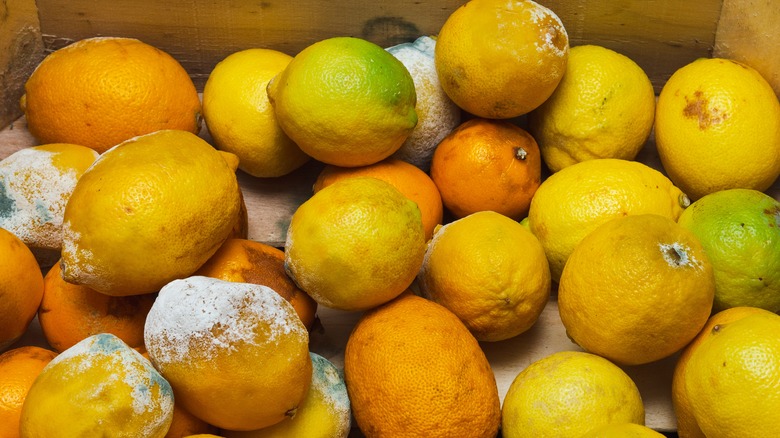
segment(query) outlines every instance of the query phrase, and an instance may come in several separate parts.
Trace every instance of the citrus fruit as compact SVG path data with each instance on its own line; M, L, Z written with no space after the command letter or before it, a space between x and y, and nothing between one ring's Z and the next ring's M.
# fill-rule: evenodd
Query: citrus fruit
M692 342L687 345L678 358L674 370L672 384L672 399L678 434L683 438L705 438L691 410L690 403L685 385L685 375L690 357L702 342L713 334L712 329L717 325L727 324L754 313L769 312L755 307L733 307L716 313L710 317L705 325Z
M19 438L19 422L23 403L29 389L43 368L56 356L55 352L36 346L23 346L6 351L0 355L0 436L7 438Z
M780 311L780 202L764 193L750 189L727 189L706 195L695 202L680 215L678 223L689 230L699 238L712 264L715 277L715 291L714 312L737 306L750 306L763 308L776 313Z
M253 430L273 425L294 414L310 386L312 367L308 352L308 333L292 305L269 287L247 283L230 282L204 276L195 276L170 282L162 288L146 320L144 338L151 362L170 383L182 408L210 424L222 429L235 430Z
M310 159L282 130L278 124L266 91L267 83L290 63L291 56L272 49L254 48L235 52L219 62L208 76L203 92L203 116L210 134L218 148L235 154L239 159L239 168L256 177L276 177L285 175L300 167Z
M441 194L444 205L457 219L478 211L492 210L518 220L522 219L527 213L532 199L541 182L541 157L537 143L527 131L507 121L475 118L462 123L438 144L432 160L430 174Z
M690 201L668 178L658 171L640 162L616 159L594 159L575 164L551 175L540 186L531 202L528 218L530 228L544 246L549 262L553 280L558 281L567 259L581 239L599 225L611 219L628 215L649 213L665 216L675 221Z
M417 124L415 87L412 77L401 62L379 46L363 39L351 37L332 37L311 44L298 53L285 69L269 82L267 92L279 124L284 131L305 153L322 162L346 167L365 165L382 160L398 150Z
M43 275L35 257L28 247L18 238L7 230L0 228L0 315L5 315L0 322L0 351L11 345L26 332L37 311L43 296Z
M420 211L416 204L388 183L372 177L355 177L338 181L316 193L293 213L286 236L285 251L285 269L297 285L323 306L344 310L365 310L393 299L409 287L421 267L425 249L424 231Z
M194 275L211 277L226 281L252 283L270 287L288 301L295 309L297 314L308 330L312 330L316 317L317 303L294 283L285 272L284 265L284 251L260 242L246 239L231 238L226 241L208 261L196 271Z
M594 429L582 436L582 438L664 438L664 435L645 426L633 423L613 423Z
M655 94L653 86L643 69L627 56L596 44L571 47L564 77L550 98L529 115L529 128L539 145L544 162L553 173L573 163L596 158L614 158L633 160L645 144L652 129L655 112Z
M269 427L254 431L240 432L224 431L226 438L282 438L295 437L318 438L347 438L351 429L351 410L347 391L342 372L331 362L318 354L310 352L313 367L312 380L309 391L293 417Z
M184 68L170 55L137 39L123 38L95 37L81 40L51 53L41 62L26 82L21 104L26 117L28 131L41 143L71 143L90 147L101 153L113 146L132 137L164 129L176 129L197 133L200 128L201 105L195 86Z
M62 274L65 281L87 286L100 292L115 296L156 292L169 281L190 275L210 257L228 237L237 221L241 204L240 190L234 172L218 152L201 138L185 131L165 130L131 139L104 153L78 181L65 208L63 224ZM197 231L198 237L192 238L193 229Z
M209 434L216 434L220 431L215 427L196 417L175 403L173 412L171 426L164 438L180 438L188 436L219 436Z
M453 129L461 122L461 110L447 95L441 87L435 65L434 57L436 40L429 36L422 36L411 42L405 42L385 49L402 62L412 76L416 92L416 104L415 109L418 119L417 124L400 148L392 156L410 163L427 172L435 149L439 142Z
M714 437L774 436L780 425L780 418L777 414L780 402L780 316L770 312L760 312L726 323L713 326L709 334L690 355L685 372L685 388L693 415L705 436Z
M28 147L17 151L0 161L0 226L17 236L31 248L42 248L60 251L62 239L61 230L65 205L77 181L84 172L98 157L98 152L84 146L69 144L51 144Z
M698 239L690 232L668 218L653 214L643 214L614 219L597 227L578 244L566 262L559 282L558 295L559 313L567 334L572 340L586 350L621 364L634 365L652 362L671 355L684 347L698 334L710 315L715 288L712 267Z
M143 334L145 319L156 297L153 293L127 296L112 296L100 293L88 287L69 283L63 280L59 264L55 264L49 270L44 278L44 293L38 312L38 318L43 336L54 350L61 352L90 336L101 333L112 333L132 348L143 347Z
M565 72L569 49L568 35L558 16L550 9L530 0L471 0L462 5L448 17L438 33L435 51L435 63L441 84L446 93L458 106L479 117L495 119L511 118L525 114L536 108L552 94Z
M499 397L494 375L486 358L477 341L459 319L447 309L431 301L406 292L394 300L369 311L362 316L349 336L344 355L345 379L354 417L359 428L366 436L421 437L496 437L500 421Z
M594 428L611 423L631 423L644 424L645 416L643 403L637 386L623 370L605 358L590 353L575 351L561 351L549 355L535 361L518 373L510 385L505 397L502 409L502 436L506 438L533 436L580 437Z
M443 222L443 206L439 190L429 175L410 163L394 158L388 158L376 163L367 166L353 167L343 167L327 165L323 168L313 186L314 193L342 179L351 177L362 176L373 177L384 181L392 185L408 198L416 203L420 211L425 233L425 240L431 239L435 227Z
M440 227L428 245L424 261L418 277L418 283L422 295L444 306L457 315L479 341L497 341L510 338L526 331L535 323L549 299L551 282L548 264L543 248L534 235L516 221L491 211L484 211L475 213Z
M93 435L134 438L140 436L152 438L163 438L170 427L174 401L170 385L141 354L126 345L118 338L110 334L98 334L85 339L53 358L40 373L30 388L22 407L19 432L22 437L87 436Z
M730 188L747 188L762 191L770 187L780 174L780 103L772 88L763 77L750 66L731 60L719 58L701 58L680 68L665 83L658 98L655 122L655 138L660 159L671 180L695 200L707 194Z

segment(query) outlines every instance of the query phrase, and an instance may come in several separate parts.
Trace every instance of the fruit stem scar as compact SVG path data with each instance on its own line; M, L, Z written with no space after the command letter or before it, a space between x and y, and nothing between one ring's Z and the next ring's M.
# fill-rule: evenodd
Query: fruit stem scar
M521 160L525 160L527 156L527 151L525 150L521 147L517 147L516 149L515 147L515 158Z
M669 266L678 267L690 265L691 261L688 256L688 249L678 242L670 244L658 244L663 257Z
M686 194L682 193L681 193L678 198L679 205L683 208L687 208L691 204L691 200L690 199Z

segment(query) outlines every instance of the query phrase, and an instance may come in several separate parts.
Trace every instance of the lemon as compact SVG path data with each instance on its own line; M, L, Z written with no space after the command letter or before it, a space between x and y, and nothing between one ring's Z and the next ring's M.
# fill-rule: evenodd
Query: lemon
M599 225L611 219L628 215L648 213L657 214L676 220L690 201L670 180L657 170L639 162L607 158L584 161L565 168L549 177L540 185L531 202L528 218L530 229L542 243L548 258L553 280L558 281L568 256L585 236Z
M499 341L519 335L533 326L544 308L550 296L551 282L548 264L542 246L531 232L514 220L493 211L485 211L475 213L440 227L428 244L424 261L418 277L418 283L422 295L446 307L458 316L479 341Z
M763 308L776 313L780 311L780 202L761 192L749 189L728 189L706 195L695 202L682 213L678 220L679 224L688 229L699 238L713 266L715 277L715 295L714 312L737 306L750 306Z
M62 223L65 206L78 180L87 168L97 159L99 154L91 148L72 144L48 144L21 149L0 161L0 226L17 236L30 248L42 248L59 251L62 243Z
M555 436L560 438L579 437L597 427L612 423L634 423L643 425L645 420L644 406L637 386L621 368L604 358L590 353L574 351L561 351L547 356L532 363L520 372L511 383L505 397L502 409L502 436L506 438Z
M277 121L266 91L267 83L288 65L292 57L276 50L255 48L233 53L218 63L210 74L203 90L203 116L209 131L219 149L233 153L239 158L239 168L251 175L258 177L276 177L285 175L300 167L310 159L282 130Z
M780 418L777 414L780 406L780 316L769 312L760 312L747 315L739 320L713 326L709 334L691 354L685 372L685 387L692 412L706 437L774 437L780 425Z
M695 200L709 193L732 188L747 188L763 191L770 187L780 174L780 103L772 88L760 74L749 66L732 60L712 58L697 60L680 68L667 81L660 93L656 110L655 135L658 152L662 163L671 180Z
M68 282L87 286L100 292L115 296L156 292L171 280L188 276L202 265L228 237L238 220L242 201L235 173L219 152L202 139L186 131L166 130L134 138L118 145L103 153L78 181L66 205L63 217L63 240L61 265L64 279Z
M668 218L653 214L641 214L614 219L602 224L581 240L566 262L559 284L558 297L560 318L569 337L586 350L621 364L634 365L648 363L671 355L681 349L697 335L710 316L715 288L712 268L702 246L692 233Z
M350 404L342 370L338 369L333 363L318 354L310 352L313 369L311 386L306 396L293 417L269 427L255 431L243 432L224 431L226 438L289 438L294 437L317 438L347 438L351 428L351 415Z
M150 362L115 336L110 334L97 334L83 340L56 356L41 372L30 388L22 408L19 433L23 437L52 437L103 436L137 438L161 438L165 436L171 423L174 403L171 386L152 366Z
M597 158L617 158L629 160L634 159L649 137L653 124L655 112L655 94L652 84L643 69L628 57L607 48L595 45L584 45L571 48L565 74L550 98L529 115L529 128L538 143L545 163L554 172L577 162Z
M434 59L436 40L429 36L421 36L414 41L400 44L385 49L402 62L412 76L416 92L416 105L415 109L418 117L418 122L414 129L398 151L392 155L396 158L408 162L427 172L429 169L433 154L438 143L456 127L461 123L461 110L447 95L441 86L436 69Z
M337 181L319 191L297 209L293 215L286 235L285 254L285 269L298 286L323 306L346 310L364 310L389 301L403 292L410 286L421 266L425 250L424 230L418 206L387 182L372 177L355 177Z
M645 426L633 423L617 423L606 425L593 430L585 434L582 438L664 438L664 435Z
M333 37L316 42L300 51L283 71L268 82L267 92L280 126L305 153L325 163L348 167L372 164L389 156L398 150L417 124L415 85L411 75L401 61L374 43L355 37Z

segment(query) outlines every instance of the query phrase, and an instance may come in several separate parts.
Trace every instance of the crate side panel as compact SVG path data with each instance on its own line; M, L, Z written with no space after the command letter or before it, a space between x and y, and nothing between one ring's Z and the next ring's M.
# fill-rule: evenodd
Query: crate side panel
M714 52L714 56L733 59L743 62L759 71L772 86L776 94L780 97L780 49L777 42L780 37L780 4L775 0L724 0L722 12L717 31Z
M0 126L6 126L21 115L19 100L23 93L25 81L43 57L43 44L41 36L36 5L34 0L7 0L0 3Z

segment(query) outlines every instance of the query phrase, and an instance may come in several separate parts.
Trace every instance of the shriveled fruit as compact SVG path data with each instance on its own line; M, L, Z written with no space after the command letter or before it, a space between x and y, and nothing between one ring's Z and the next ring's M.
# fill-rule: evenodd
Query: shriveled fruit
M586 350L622 364L634 365L648 363L669 356L683 348L700 332L711 312L715 288L712 267L698 239L691 233L668 218L652 214L643 214L614 219L596 228L577 245L566 263L559 283L558 298L560 316L568 336Z
M255 284L230 282L208 277L194 276L168 283L160 292L147 318L144 334L145 344L153 364L171 384L182 407L197 417L221 429L236 430L254 430L275 424L294 414L310 386L312 367L308 352L308 333L291 304L270 288Z
M565 72L569 49L568 35L558 16L551 9L529 0L472 0L457 8L445 21L438 34L435 52L436 67L443 89L456 104L470 113L480 117L496 119L512 118L529 112L537 107L549 97L560 81Z
M551 282L548 263L541 245L533 234L517 222L507 217L491 211L482 211L439 227L427 248L423 265L418 276L418 283L422 295L446 307L461 319L479 341L498 341L516 336L532 327L545 307L550 295Z
M188 276L200 267L228 237L239 220L241 197L235 173L220 153L199 137L185 131L165 130L131 139L105 152L79 180L65 208L63 226L62 273L66 281L87 286L100 292L116 296L156 292L171 280Z
M345 167L372 164L389 156L398 150L417 124L415 84L408 71L401 62L379 46L364 39L352 37L331 37L311 44L298 53L285 69L269 82L267 92L280 126L289 137L307 154L320 161Z
M421 266L425 250L424 231L420 211L416 204L388 183L372 177L356 177L338 181L316 193L299 207L293 215L287 232L285 248L285 268L295 283L321 305L344 310L364 310L386 302L396 297L410 286Z
M361 431L368 437L394 436L435 438L440 437L495 437L498 431L500 419L499 399L495 379L489 363L474 337L456 316L445 308L433 302L411 294L404 294L396 299L364 314L349 336L344 357L346 383L355 420Z
M770 187L780 174L780 103L772 88L762 76L750 66L731 60L719 58L701 58L681 67L668 79L660 93L656 110L655 135L658 153L668 176L694 200L712 192L734 188L745 188L763 191Z
M17 237L4 229L0 228L0 315L5 315L0 321L0 350L4 349L20 338L26 331L33 319L41 302L43 294L43 275L35 257L28 247Z
M608 360L597 355L578 351L560 351L547 356L534 362L518 373L507 391L502 409L502 436L507 438L553 436L564 438L580 437L594 428L613 423L631 423L644 424L645 418L644 406L637 386L623 370Z
M174 401L171 386L144 357L111 334L98 334L85 339L57 356L43 369L32 385L23 404L20 423L20 433L21 437L86 436L97 433L103 436L134 438L163 438L170 426Z
M96 37L81 40L49 54L40 64L27 81L21 103L30 133L42 143L70 143L90 147L101 153L111 147L132 137L166 129L176 129L197 133L200 128L200 100L193 82L183 67L170 55L137 39L112 37Z

